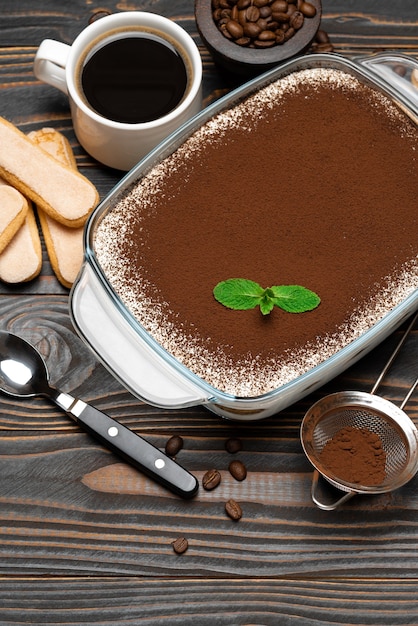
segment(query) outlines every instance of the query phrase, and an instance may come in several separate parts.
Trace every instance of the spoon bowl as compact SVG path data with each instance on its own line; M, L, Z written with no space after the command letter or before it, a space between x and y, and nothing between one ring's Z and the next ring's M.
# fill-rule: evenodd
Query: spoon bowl
M49 387L49 378L46 364L41 354L30 344L23 339L17 336L7 332L0 332L0 390L7 395L15 397L33 397L39 395L44 395Z

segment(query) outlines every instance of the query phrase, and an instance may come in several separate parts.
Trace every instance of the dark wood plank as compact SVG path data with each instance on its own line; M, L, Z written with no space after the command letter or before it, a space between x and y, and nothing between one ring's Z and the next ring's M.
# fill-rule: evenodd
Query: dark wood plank
M0 579L0 604L3 624L29 624L43 626L50 623L70 626L89 623L98 625L126 626L130 624L145 624L149 626L179 625L184 626L247 626L256 624L260 626L286 626L300 624L309 625L320 624L324 626L339 624L361 625L370 624L410 625L418 622L417 584L415 580L390 581L355 579L348 581L275 580L251 580L203 579L192 581L176 578L170 580L125 578L120 577L91 579L87 578L67 579L57 577L53 579L39 578L32 580L17 578L11 581Z
M417 58L417 39L418 31L416 3L412 0L399 4L395 2L384 2L378 0L322 0L323 10L322 26L329 34L338 52L351 56L367 54L388 49L408 54Z

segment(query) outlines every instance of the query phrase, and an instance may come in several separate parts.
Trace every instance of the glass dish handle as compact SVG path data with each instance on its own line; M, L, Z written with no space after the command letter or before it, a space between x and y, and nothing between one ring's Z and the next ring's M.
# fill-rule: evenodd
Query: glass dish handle
M117 307L111 304L95 272L90 265L85 264L72 289L70 300L70 312L74 327L96 355L118 380L135 396L153 405L163 408L183 408L207 403L210 398L195 384L181 375L150 348L138 334L134 332Z
M414 111L418 116L418 88L412 81L412 73L414 70L418 81L418 62L412 58L398 53L384 52L370 56L357 58L356 62L370 71L379 78L382 79L403 96Z

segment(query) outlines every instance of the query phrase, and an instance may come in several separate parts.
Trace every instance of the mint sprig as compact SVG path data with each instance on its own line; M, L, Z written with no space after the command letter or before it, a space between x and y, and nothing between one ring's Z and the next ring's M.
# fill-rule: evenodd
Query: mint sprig
M247 310L260 306L261 313L264 315L269 314L275 305L285 311L292 313L300 313L315 309L320 303L320 298L316 293L302 286L296 285L283 285L264 288L256 282L247 279L237 278L232 278L218 283L212 291L216 300L228 308L236 310Z

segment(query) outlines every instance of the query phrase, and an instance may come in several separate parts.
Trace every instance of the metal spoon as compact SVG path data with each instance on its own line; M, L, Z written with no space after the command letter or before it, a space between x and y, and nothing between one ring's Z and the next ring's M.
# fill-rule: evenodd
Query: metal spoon
M195 477L151 444L129 429L102 412L80 400L58 390L50 386L47 367L40 353L27 341L9 332L0 331L0 391L12 397L25 397L44 396L48 397L71 418L107 447L121 456L128 462L179 496L190 499L198 490L198 482Z

